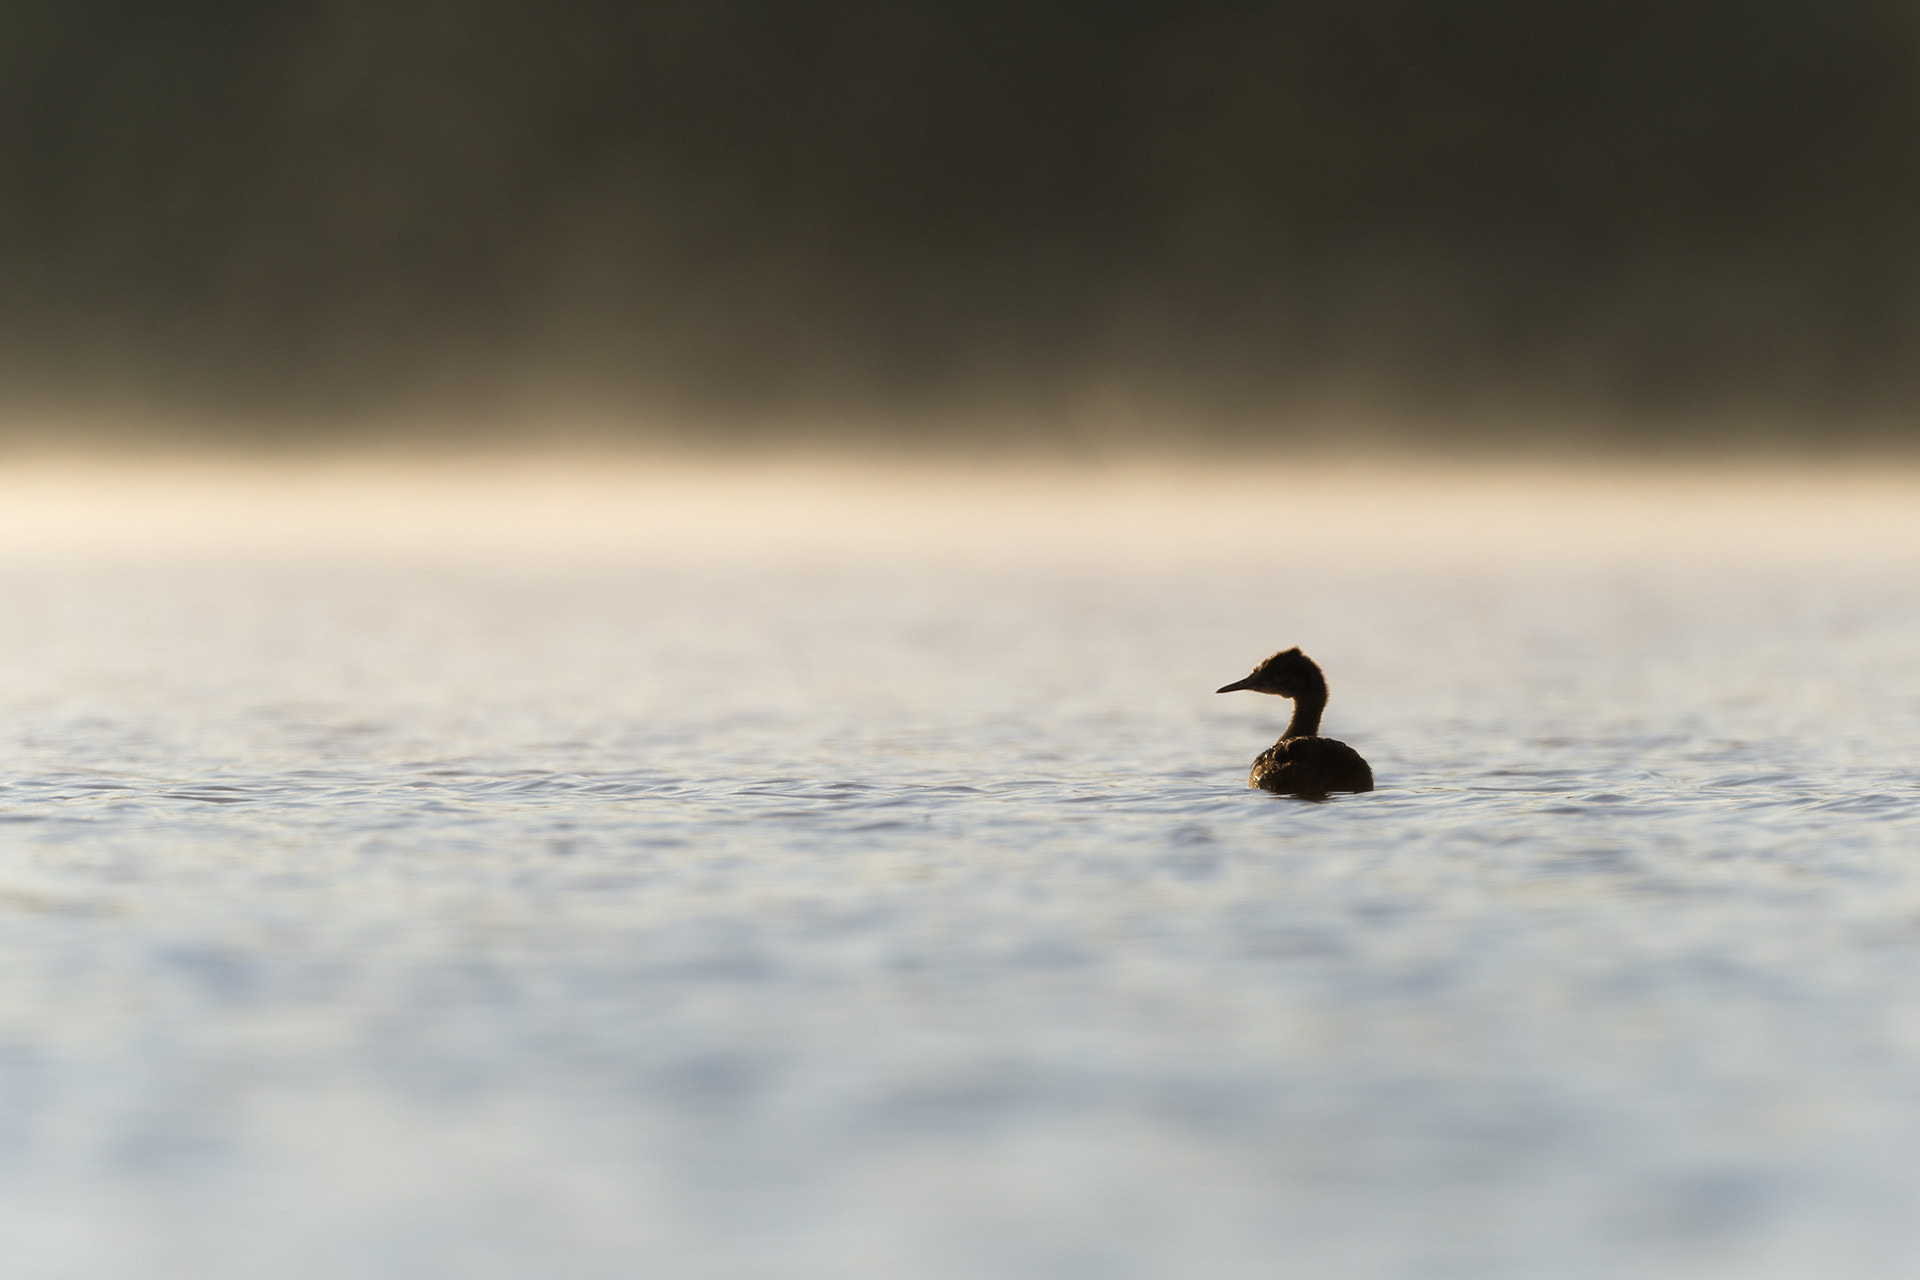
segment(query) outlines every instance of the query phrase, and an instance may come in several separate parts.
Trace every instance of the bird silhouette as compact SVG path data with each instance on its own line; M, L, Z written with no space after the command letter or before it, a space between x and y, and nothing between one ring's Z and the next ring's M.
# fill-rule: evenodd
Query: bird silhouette
M1318 736L1320 721L1328 699L1327 683L1319 666L1296 647L1274 654L1262 662L1247 677L1219 688L1218 693L1249 690L1292 699L1295 708L1283 736L1253 762L1248 785L1274 793L1321 798L1334 791L1365 792L1375 788L1371 769L1363 758L1345 742Z

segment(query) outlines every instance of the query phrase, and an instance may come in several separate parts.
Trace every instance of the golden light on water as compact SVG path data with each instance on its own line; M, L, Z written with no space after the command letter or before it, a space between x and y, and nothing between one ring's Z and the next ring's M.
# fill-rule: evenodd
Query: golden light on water
M1903 556L1920 543L1920 469L1877 467L1381 464L1320 462L1295 465L1121 463L1079 468L1047 463L961 464L806 461L751 463L631 456L585 457L530 454L403 460L16 460L0 468L0 554L335 551L539 556L548 553L750 558L838 555L1016 557L1040 551L1115 560L1213 553L1273 569L1299 553L1320 561L1625 555L1639 558L1731 555L1778 558Z

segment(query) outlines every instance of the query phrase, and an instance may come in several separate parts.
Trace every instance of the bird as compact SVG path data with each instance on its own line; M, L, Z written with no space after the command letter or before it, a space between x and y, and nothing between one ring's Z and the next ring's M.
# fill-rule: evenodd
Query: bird
M1272 793L1321 798L1334 791L1363 792L1374 789L1373 773L1364 759L1346 743L1317 735L1328 696L1327 685L1320 667L1296 647L1275 653L1260 663L1247 677L1219 688L1218 693L1247 690L1293 699L1294 707L1290 722L1279 740L1254 760L1247 784Z

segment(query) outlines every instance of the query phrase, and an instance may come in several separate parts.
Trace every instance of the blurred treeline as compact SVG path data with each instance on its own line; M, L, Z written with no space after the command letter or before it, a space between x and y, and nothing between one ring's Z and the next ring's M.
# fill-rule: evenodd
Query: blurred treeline
M1680 427L1896 439L1920 392L1920 6L1889 0L765 0L7 0L0 15L0 394L31 407L236 414L265 426L414 412L477 416L578 410L742 424L860 419L907 422L1183 422L1215 430L1378 413L1441 428L1552 418L1666 433Z

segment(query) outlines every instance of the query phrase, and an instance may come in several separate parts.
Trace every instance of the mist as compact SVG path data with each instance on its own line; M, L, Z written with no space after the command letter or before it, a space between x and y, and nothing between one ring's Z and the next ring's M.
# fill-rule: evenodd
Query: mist
M110 0L21 0L0 14L0 394L15 436L48 422L125 421L159 433L218 429L250 441L352 435L404 418L460 441L571 418L632 438L675 434L725 442L924 439L1131 442L1420 439L1443 447L1550 437L1598 444L1902 448L1920 390L1920 18L1902 4L1615 0L1611 3L1007 3L947 0L609 3L208 3L181 10Z

